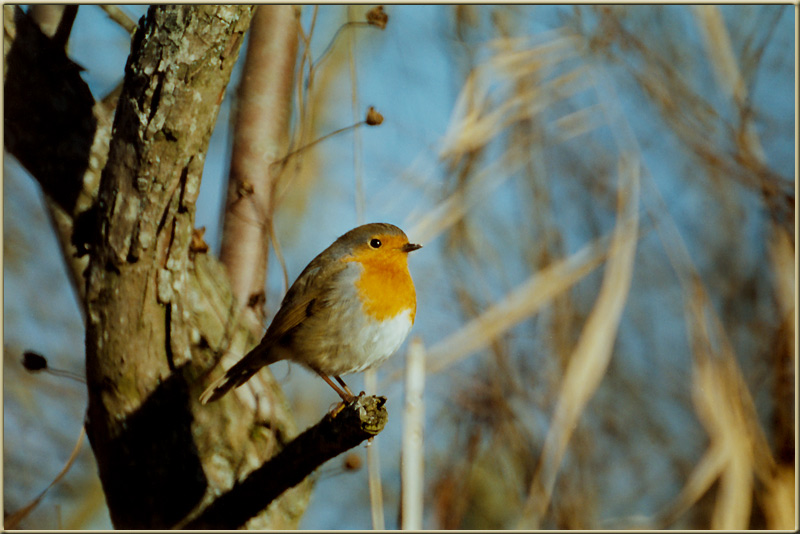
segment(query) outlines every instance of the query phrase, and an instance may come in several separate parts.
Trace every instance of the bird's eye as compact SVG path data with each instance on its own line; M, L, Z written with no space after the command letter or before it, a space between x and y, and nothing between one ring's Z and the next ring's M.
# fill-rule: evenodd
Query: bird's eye
M369 242L370 247L374 249L379 249L382 244L380 240L376 238L372 238Z

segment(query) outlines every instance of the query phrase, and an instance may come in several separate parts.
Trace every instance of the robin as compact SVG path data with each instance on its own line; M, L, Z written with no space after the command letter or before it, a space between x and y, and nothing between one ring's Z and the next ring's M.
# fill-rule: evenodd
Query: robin
M243 384L263 367L282 360L290 360L304 365L317 373L348 403L356 398L340 376L363 371L382 363L396 351L407 336L414 322L416 309L416 292L408 269L407 254L422 247L411 242L400 228L386 223L372 223L357 227L344 234L309 263L287 292L278 311L260 343L203 392L199 400L204 404L217 400L230 390ZM330 377L334 378L341 387L337 386Z

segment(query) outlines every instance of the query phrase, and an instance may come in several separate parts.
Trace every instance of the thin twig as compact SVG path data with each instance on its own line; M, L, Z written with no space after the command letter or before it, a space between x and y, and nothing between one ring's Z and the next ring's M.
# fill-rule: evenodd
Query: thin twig
M83 442L85 434L85 426L82 425L77 441L67 461L62 469L49 485L31 502L20 510L5 517L3 526L7 529L15 529L18 525L41 501L50 489L62 479L72 466L77 457Z
M271 163L271 166L278 165L282 166L291 158L301 152L306 150L327 139L351 129L356 128L367 123L366 119L355 124L344 127L329 133L297 149L290 152L283 157Z
M308 88L313 82L313 77L318 66L325 60L332 50L333 46L341 32L345 29L354 26L370 26L369 22L359 21L348 21L340 26L326 48L317 60L310 65L309 70L309 75L306 84Z
M362 163L363 157L362 142L360 132L357 128L353 134L353 157L355 188L355 203L357 224L360 225L364 223L364 212L365 204L364 197ZM349 42L350 46L349 63L350 78L351 84L351 102L353 117L353 121L357 120L359 115L358 92L358 83L355 58L357 49L356 44L356 33L351 33ZM348 18L352 10L352 6L348 6Z
M289 279L287 267L277 235L275 231L274 220L271 218L267 221L270 241L282 271L284 285L283 290L284 294L289 290Z
M298 69L298 74L295 81L296 87L296 104L297 110L296 121L297 127L293 130L289 147L290 153L304 138L305 132L307 128L307 122L310 118L307 109L307 95L309 88L301 81L307 77L305 73L306 65L311 65L312 61L310 54L310 43L315 27L319 6L315 5L312 14L312 20L310 25L308 35L303 30L302 25L298 24L298 30L303 42L303 48Z

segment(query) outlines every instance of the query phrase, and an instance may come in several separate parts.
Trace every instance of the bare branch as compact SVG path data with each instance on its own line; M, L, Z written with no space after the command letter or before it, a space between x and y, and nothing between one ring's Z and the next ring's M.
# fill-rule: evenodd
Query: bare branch
M252 296L263 294L267 268L269 229L271 223L274 189L282 168L270 165L286 151L297 48L298 24L296 9L290 6L265 6L259 6L254 15L242 80L239 89L239 98L220 258L229 273L234 294L241 306L265 302ZM261 309L253 309L256 317L251 317L259 330L264 319Z
M233 529L242 527L253 516L268 506L270 502L291 487L299 483L321 465L330 459L377 435L385 426L388 416L385 406L386 398L373 396L363 397L347 406L335 418L328 414L317 424L296 437L282 452L275 456L226 493L217 498L203 513L183 527L189 529Z
M106 13L111 20L115 22L128 32L128 33L133 34L137 27L136 22L132 20L129 16L116 5L100 5L101 9Z

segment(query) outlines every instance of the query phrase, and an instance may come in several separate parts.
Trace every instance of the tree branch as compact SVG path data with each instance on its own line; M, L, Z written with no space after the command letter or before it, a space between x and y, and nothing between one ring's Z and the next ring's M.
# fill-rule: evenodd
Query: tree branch
M101 8L111 20L115 22L130 34L134 33L137 27L137 23L135 22L122 10L118 6L106 4L104 5L100 5Z
M273 203L274 184L278 178L279 168L269 165L286 152L291 114L291 100L298 43L298 14L295 7L262 5L258 7L253 19L241 83L239 88L234 140L232 153L220 258L230 276L233 292L240 306L247 307L246 318L253 326L254 331L261 334L263 325L264 288L266 277L269 240Z
M378 434L385 426L388 416L385 406L386 398L373 396L362 397L345 407L335 418L328 414L318 423L298 436L279 453L253 472L244 480L234 485L232 489L219 497L198 516L182 528L191 529L233 529L242 527L252 517L265 508L277 497L285 491L303 480L326 461Z

